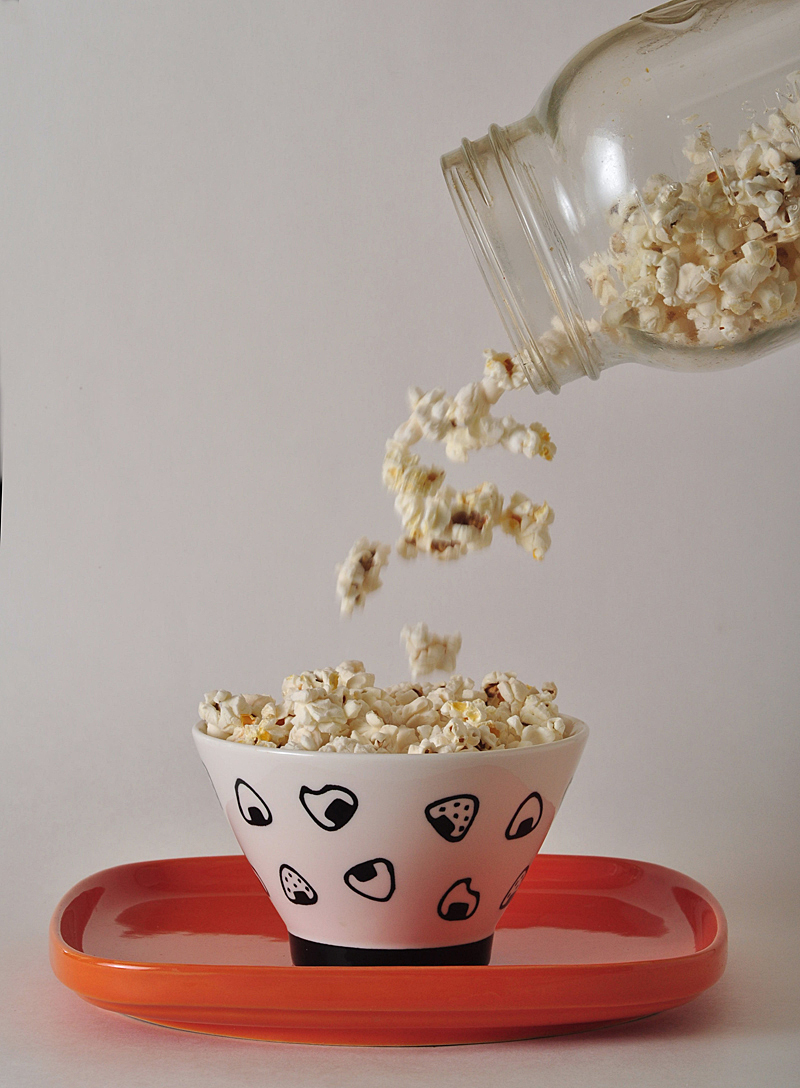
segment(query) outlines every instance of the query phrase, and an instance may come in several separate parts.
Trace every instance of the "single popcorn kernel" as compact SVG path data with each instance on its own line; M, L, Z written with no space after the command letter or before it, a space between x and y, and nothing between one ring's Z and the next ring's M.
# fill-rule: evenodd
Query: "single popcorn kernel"
M428 631L427 624L419 623L413 626L405 626L401 633L401 641L405 644L413 679L439 670L451 672L455 669L457 656L462 644L461 635L440 636Z
M381 587L380 571L387 564L390 550L389 546L376 541L371 543L366 537L362 537L353 546L342 564L337 566L337 592L340 598L341 613L351 615L355 607L363 607L367 595Z

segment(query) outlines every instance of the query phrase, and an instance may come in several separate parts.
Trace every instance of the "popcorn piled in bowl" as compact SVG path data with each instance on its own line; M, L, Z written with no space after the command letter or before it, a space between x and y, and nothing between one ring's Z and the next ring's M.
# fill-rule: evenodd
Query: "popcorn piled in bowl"
M283 682L281 703L266 695L233 695L225 690L207 693L198 709L209 736L244 744L293 751L366 754L375 753L417 754L491 751L529 747L557 741L571 735L571 720L562 718L556 704L557 689L553 683L536 688L518 679L513 673L492 672L479 683L455 674L439 684L405 682L382 689L360 661L345 661L336 668L311 671L287 677Z

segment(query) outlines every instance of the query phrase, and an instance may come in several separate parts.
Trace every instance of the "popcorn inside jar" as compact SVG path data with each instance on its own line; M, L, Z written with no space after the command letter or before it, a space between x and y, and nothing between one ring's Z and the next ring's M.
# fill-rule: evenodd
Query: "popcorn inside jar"
M578 377L598 378L605 369L632 362L675 371L716 371L748 363L800 338L800 78L798 48L800 9L789 0L774 0L768 17L762 6L711 0L679 10L657 31L647 12L585 50L562 70L528 116L444 155L441 165L456 209L533 391L555 393ZM696 16L695 26L674 31L674 26ZM738 18L752 24L746 32L735 29Z
M519 680L513 672L491 672L479 683L456 674L439 684L406 682L382 689L360 661L346 661L334 669L317 670L289 676L283 681L281 702L268 695L233 694L223 690L206 693L198 711L209 736L242 744L287 750L368 754L425 754L492 751L553 743L571 735L570 720L562 717L556 704L557 688L552 682L537 688Z
M800 102L791 96L740 133L736 149L714 147L709 130L699 127L686 141L683 153L690 166L683 181L662 173L652 174L640 189L631 191L611 208L607 217L611 232L608 248L589 257L580 265L602 310L601 329L612 335L636 330L671 346L720 348L738 343L800 317L798 290L800 277ZM796 89L800 73L791 73L788 80Z

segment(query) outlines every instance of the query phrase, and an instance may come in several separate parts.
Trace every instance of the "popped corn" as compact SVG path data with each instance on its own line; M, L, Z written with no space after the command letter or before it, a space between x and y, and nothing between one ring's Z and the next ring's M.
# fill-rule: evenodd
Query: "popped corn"
M437 466L424 465L410 447L423 438L443 443L448 460L466 462L471 452L500 444L510 452L552 461L556 449L547 430L540 423L522 424L510 416L496 417L490 411L504 393L521 388L527 382L521 363L505 353L486 351L483 379L464 386L453 398L438 388L426 394L414 386L409 392L410 415L387 443L382 474L384 485L396 495L395 508L403 523L403 533L396 547L402 558L413 558L422 551L441 559L459 558L470 551L485 548L492 542L492 530L504 522L504 499L494 484L485 482L472 489L460 491L445 483L445 471ZM542 558L550 539L539 548L537 558Z
M291 751L416 754L498 750L550 743L571 735L571 721L562 717L556 704L557 688L551 683L537 689L519 680L513 672L491 672L480 683L455 674L439 684L405 682L383 690L360 661L345 661L337 667L289 676L283 682L281 703L266 695L234 695L226 691L207 692L198 710L210 736L239 743Z
M456 665L457 655L461 648L462 641L460 633L450 636L441 636L429 631L426 623L419 623L413 626L406 625L401 632L401 642L405 645L409 661L412 677L416 679L421 676L437 671L454 672Z
M402 558L412 559L422 552L442 560L456 559L490 545L497 526L513 537L533 558L542 559L550 544L548 529L554 518L548 503L538 505L517 491L507 507L496 485L485 481L473 489L458 490L445 483L445 469L423 463L411 447L423 438L443 444L445 455L452 461L466 462L471 452L498 445L512 453L551 460L557 450L547 430L539 423L522 424L511 416L497 417L490 411L504 393L521 388L527 382L521 363L506 353L486 351L483 379L468 384L451 397L440 387L427 393L414 386L409 392L410 414L387 443L381 472L384 486L395 495L395 508L404 529L395 549ZM378 571L387 562L390 546L361 538L338 569L337 588L342 614L352 614L354 607L363 606L366 594L381 586ZM366 561L369 565L363 575L359 568ZM521 526L523 507L527 521Z
M340 598L342 613L351 614L355 607L363 607L367 595L381 587L380 571L388 562L390 547L377 541L371 543L367 537L362 537L353 546L343 562L337 566L337 592Z
M797 93L767 113L764 125L756 122L740 135L737 149L716 150L706 129L690 136L683 152L691 165L683 183L661 173L650 176L639 193L633 192L610 210L609 223L612 230L608 249L587 259L580 265L602 310L602 324L606 331L635 329L676 346L720 346L739 342L765 329L800 316L800 103ZM800 71L787 78L796 91L800 82Z
M552 509L545 503L537 507L522 492L515 492L502 512L500 523L502 530L512 536L534 559L542 559L550 544L549 527L552 523L554 516Z

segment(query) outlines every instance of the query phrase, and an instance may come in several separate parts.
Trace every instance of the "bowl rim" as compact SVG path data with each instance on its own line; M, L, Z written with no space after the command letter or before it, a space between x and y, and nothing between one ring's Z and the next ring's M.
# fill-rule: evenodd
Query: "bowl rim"
M576 743L585 742L589 734L589 728L583 720L562 714L561 717L572 727L570 734L555 741L515 748L506 748L484 751L465 751L438 753L377 753L331 752L309 751L294 749L288 751L281 747L271 748L264 746L245 744L238 744L227 739L210 736L207 732L207 723L201 720L192 727L192 733L198 743L235 747L241 751L259 752L263 755L278 755L286 759L294 757L306 758L313 757L327 757L341 761L372 760L373 755L385 754L395 756L410 756L414 758L425 755L435 756L437 760L448 759L475 759L479 757L485 762L487 758L499 759L510 755L556 749L561 750Z

